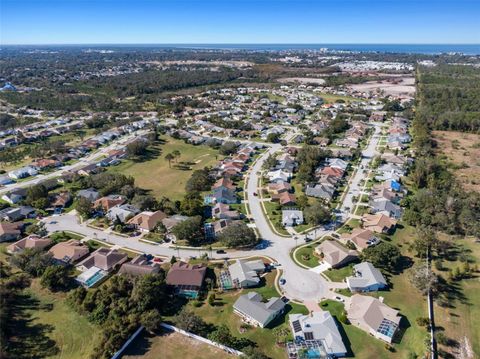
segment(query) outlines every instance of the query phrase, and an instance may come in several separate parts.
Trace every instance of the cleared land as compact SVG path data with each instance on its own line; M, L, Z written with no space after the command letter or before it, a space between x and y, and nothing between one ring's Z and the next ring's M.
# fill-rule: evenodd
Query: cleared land
M385 95L398 96L411 99L415 93L415 78L412 76L407 76L403 77L395 77L387 80L375 81L369 81L364 83L348 85L349 88L355 91L365 92L370 91L374 91L378 92L383 91Z
M173 200L178 200L182 198L185 192L185 185L194 170L213 165L222 158L218 151L207 146L195 146L169 137L163 139L166 143L154 146L150 155L143 161L124 160L120 165L112 167L111 171L119 172L135 178L136 185L140 187L151 191L158 198L165 196ZM171 161L171 168L164 155L177 150L181 152L181 157L175 161Z
M456 178L466 190L480 191L480 135L462 132L448 131L434 131L433 136L438 145L438 152L445 156L448 161L452 163L452 172Z
M146 334L140 336L131 344L122 357L124 359L156 359L160 358L165 359L175 359L179 358L186 359L211 359L234 358L235 356L229 354L219 349L190 338L178 333L170 332L159 336L154 336Z
M323 85L325 82L325 80L320 78L299 77L298 77L290 77L286 78L281 78L277 80L278 82L285 83L295 83L308 84Z

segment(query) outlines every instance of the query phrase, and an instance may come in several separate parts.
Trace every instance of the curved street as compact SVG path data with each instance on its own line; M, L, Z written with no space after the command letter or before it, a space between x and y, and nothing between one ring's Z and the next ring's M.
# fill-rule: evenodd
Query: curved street
M57 216L48 217L43 220L49 232L68 230L82 234L86 237L101 240L113 245L134 250L139 252L168 257L175 255L186 258L207 253L211 259L237 258L255 256L267 256L275 260L282 272L282 276L285 280L285 284L281 288L284 295L289 299L301 302L317 302L323 298L332 297L335 293L330 290L344 284L330 282L321 275L311 270L303 268L297 265L291 256L292 250L297 246L305 243L303 234L298 239L277 235L272 229L263 211L260 198L253 194L259 191L258 184L263 165L268 156L281 149L282 145L274 144L269 147L255 162L249 171L246 189L247 204L262 242L262 249L242 250L233 250L223 254L219 254L204 248L195 249L174 247L168 244L154 245L140 241L139 238L125 237L92 228L80 222L74 212ZM360 190L360 181L365 177L365 173L361 168L357 168L349 182L349 191L344 197L340 208L346 220L350 215L350 210L354 207L353 198ZM362 155L362 159L359 167L366 168L376 153L376 148L379 140L380 124L375 124L375 131ZM311 232L310 235L315 234L317 239L331 232L325 229L317 229L315 233Z

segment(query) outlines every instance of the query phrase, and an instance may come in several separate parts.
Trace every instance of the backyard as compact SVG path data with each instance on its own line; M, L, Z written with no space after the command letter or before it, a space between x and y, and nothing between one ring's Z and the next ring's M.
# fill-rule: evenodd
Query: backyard
M147 190L151 190L153 195L159 198L165 196L173 200L178 200L182 198L185 193L185 185L194 170L215 165L222 157L217 150L202 145L196 146L168 137L163 137L164 143L155 145L146 159L141 161L125 160L117 166L113 166L110 170L134 177L136 185ZM175 151L179 151L181 155L178 159L172 160L170 164L165 158L165 155Z

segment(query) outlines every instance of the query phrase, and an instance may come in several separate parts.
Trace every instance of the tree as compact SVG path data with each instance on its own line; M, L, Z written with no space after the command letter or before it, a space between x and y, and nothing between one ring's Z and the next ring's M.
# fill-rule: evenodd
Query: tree
M27 189L27 193L26 197L25 202L31 206L39 209L43 209L47 208L49 203L48 198L48 191L45 186L41 184L31 186Z
M199 245L202 241L204 237L202 231L202 220L201 216L195 216L188 219L177 224L172 228L172 231L178 240L186 240L191 245Z
M280 140L280 135L277 133L269 133L266 139L268 141L266 142L278 143Z
M93 206L92 202L88 199L84 197L80 197L76 204L75 208L77 212L82 218L86 219L90 217L93 213Z
M230 225L225 229L218 235L218 240L230 248L237 247L247 247L255 245L258 241L255 233L253 229L249 228L246 224L242 222L238 222Z
M331 221L332 217L329 209L318 201L313 204L308 206L304 210L304 214L305 218L309 224L314 225L318 225L327 223Z
M416 251L416 256L420 258L425 258L427 255L427 250L432 250L433 248L437 248L438 242L436 235L434 230L430 227L421 226L417 228L417 235L412 244L412 249Z
M37 249L27 248L19 253L14 254L10 259L11 264L18 267L24 271L35 277L41 276L44 272L46 268L52 264L52 253L45 253Z
M162 318L162 317L158 310L154 309L150 310L142 313L140 317L140 322L145 328L148 332L153 333L157 331L161 328Z
M296 203L299 208L303 210L304 209L306 208L308 204L308 200L307 196L303 195L299 195L301 196L298 196Z
M362 260L371 262L375 267L381 268L388 271L395 271L400 263L401 257L400 249L396 246L387 242L381 242L379 245L373 246L367 248L362 251Z
M172 154L174 157L176 161L181 157L181 152L178 150L174 150L172 153Z
M148 147L148 143L146 141L142 140L136 140L126 145L126 150L128 157L132 158L133 157L139 157L144 156L147 152Z
M175 159L175 156L171 153L169 153L165 155L165 160L168 161L169 165L170 169L171 167L171 161Z
M187 192L195 192L206 191L210 190L212 183L213 185L213 180L209 173L208 168L203 168L205 169L195 170L187 182L185 188Z
M166 293L165 274L163 270L158 273L146 275L139 278L136 282L131 294L131 299L135 304L138 312L142 312L161 307L166 298L165 291Z
M434 296L438 291L439 283L439 279L437 275L429 269L426 263L423 262L415 266L414 266L410 272L409 278L411 282L423 295L427 295L430 290Z
M202 336L206 337L211 330L211 325L207 324L202 318L196 315L192 312L185 308L183 308L176 316L174 320L176 326L186 331Z
M184 215L190 216L203 215L204 211L204 204L202 198L198 192L187 192L180 204L180 209Z
M46 268L41 277L40 283L42 287L46 287L51 290L54 291L61 289L67 288L70 282L69 271L68 267L60 265L51 265Z
M221 145L219 150L222 155L229 155L235 152L236 148L238 147L237 143L229 141L226 141Z

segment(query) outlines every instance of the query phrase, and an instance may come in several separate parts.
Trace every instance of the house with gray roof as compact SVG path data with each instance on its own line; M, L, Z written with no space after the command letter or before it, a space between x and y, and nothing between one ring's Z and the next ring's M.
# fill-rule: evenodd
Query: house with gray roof
M387 284L386 280L382 274L378 269L374 267L372 263L368 262L363 262L353 266L354 273L353 276L347 277L346 280L349 289L353 292L364 292L377 291L386 288Z
M295 314L289 315L289 321L293 336L295 341L316 341L321 343L322 351L325 355L325 357L336 357L334 358L345 357L347 354L347 350L340 334L336 321L328 311L316 311L311 313L311 315Z
M299 210L291 209L285 209L287 210L282 210L282 222L283 226L289 226L289 227L303 224L304 220L303 211Z
M332 199L335 189L333 186L330 186L322 184L307 184L305 191L305 194L308 196L318 198L322 198L328 201Z
M92 202L98 199L100 196L99 192L93 188L88 188L90 189L84 189L77 192L77 197L82 197Z
M117 219L124 223L129 219L139 213L140 211L138 208L132 205L128 204L125 204L113 207L107 212L106 216L110 221L114 221Z
M391 343L399 327L401 319L399 312L383 303L383 298L378 299L370 296L356 294L351 297L347 311L347 316L350 322L361 329L377 338L389 343Z
M243 288L252 287L258 285L260 282L259 274L263 273L265 270L265 263L261 260L257 260L247 261L239 259L233 264L228 267L229 274L233 284L237 288Z
M233 306L234 312L242 318L246 322L255 326L258 326L262 328L266 327L271 321L283 313L286 304L279 297L272 297L266 302L263 301L263 297L258 293L254 292L250 292L240 296L234 304Z
M384 214L392 218L398 219L400 218L402 214L402 210L400 206L395 204L389 200L384 198L381 198L373 200L369 203L373 213L377 213Z

